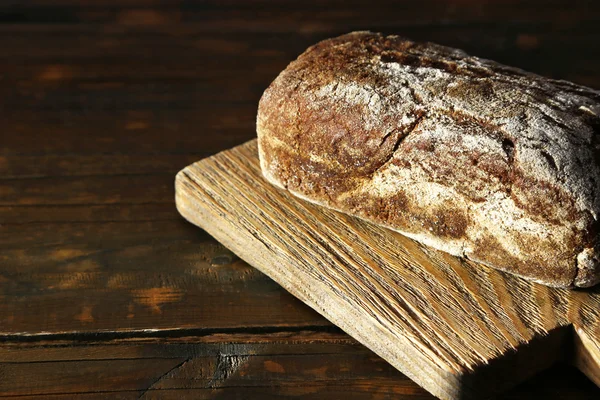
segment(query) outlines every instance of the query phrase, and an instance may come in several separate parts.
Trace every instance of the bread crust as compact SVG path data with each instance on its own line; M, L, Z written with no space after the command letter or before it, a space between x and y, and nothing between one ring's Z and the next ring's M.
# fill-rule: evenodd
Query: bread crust
M431 246L553 287L588 287L600 281L598 232L600 165L600 92L565 81L552 80L486 60L469 56L461 50L367 32L355 32L318 43L307 50L275 79L260 99L257 122L260 165L267 180L305 199L388 227Z

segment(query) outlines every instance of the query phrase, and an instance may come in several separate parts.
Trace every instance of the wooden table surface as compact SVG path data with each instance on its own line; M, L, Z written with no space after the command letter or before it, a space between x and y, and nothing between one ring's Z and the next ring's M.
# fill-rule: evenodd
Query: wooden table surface
M592 1L422 0L417 2L351 1L202 1L132 0L54 1L0 2L0 397L46 395L53 399L141 398L304 399L432 399L428 393L198 229L182 219L174 208L174 174L190 163L253 138L257 101L270 81L306 47L324 38L353 30L371 29L464 48L469 52L546 75L600 88L600 4ZM503 395L501 399L598 399L600 390L574 369L566 365L553 368Z

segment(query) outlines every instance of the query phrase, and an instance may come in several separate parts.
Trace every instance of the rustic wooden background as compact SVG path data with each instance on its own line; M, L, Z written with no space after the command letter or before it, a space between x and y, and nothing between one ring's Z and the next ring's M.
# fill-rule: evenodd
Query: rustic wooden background
M209 237L182 219L174 208L173 179L177 171L192 162L253 138L257 101L270 80L307 46L323 38L358 29L371 29L461 47L469 52L547 75L600 88L600 3L592 1L505 0L335 1L154 0L0 1L0 397L46 395L50 398L214 398L265 399L274 398L431 399L430 395ZM569 366L559 366L505 394L501 399L598 399L600 390Z

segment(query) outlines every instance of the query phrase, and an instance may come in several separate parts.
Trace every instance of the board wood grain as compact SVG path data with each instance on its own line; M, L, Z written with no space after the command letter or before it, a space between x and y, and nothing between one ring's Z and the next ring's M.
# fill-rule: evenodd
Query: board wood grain
M267 275L437 397L444 399L473 399L505 390L560 361L570 361L600 386L600 289L570 291L546 287L431 249L397 233L349 216L305 202L267 183L260 171L255 140L244 144L193 164L178 173L175 184L177 209L187 220L201 227L243 259Z

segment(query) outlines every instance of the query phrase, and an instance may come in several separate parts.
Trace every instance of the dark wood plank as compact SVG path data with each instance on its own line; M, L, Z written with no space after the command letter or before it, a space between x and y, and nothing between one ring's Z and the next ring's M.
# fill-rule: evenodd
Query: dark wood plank
M127 26L153 26L174 23L203 23L205 30L288 32L312 30L326 30L343 22L357 24L376 21L380 24L403 22L407 24L433 24L445 21L493 21L511 19L522 21L540 21L557 20L564 24L575 23L581 19L590 19L598 16L597 7L587 7L587 1L573 1L565 8L566 2L559 0L544 1L538 0L524 2L516 0L503 1L499 0L488 1L483 4L475 0L446 2L442 0L427 0L411 5L389 1L379 1L375 4L356 0L348 1L325 1L321 0L301 1L296 0L274 7L274 2L267 0L244 2L240 0L230 1L191 1L181 2L131 0L124 2L109 0L88 2L84 5L74 0L50 1L38 0L21 5L16 3L3 8L3 20L23 24L56 23L114 23Z
M254 123L258 94L252 96L254 103L241 106L234 105L228 108L213 106L203 113L193 108L206 108L190 98L186 103L191 109L184 111L174 111L167 113L155 113L151 108L173 108L170 98L164 99L142 110L133 111L129 114L118 111L97 110L103 105L93 105L85 100L92 97L96 101L104 95L107 102L115 102L120 109L134 106L124 104L127 96L138 107L159 91L175 99L184 99L184 90L192 96L205 91L197 87L182 89L186 84L157 86L147 84L141 90L134 88L119 90L105 89L111 93L97 94L89 93L80 99L71 99L77 106L64 105L58 110L43 111L37 110L31 116L25 111L12 111L0 112L6 128L0 146L2 176L13 176L18 173L19 165L32 161L28 159L8 158L12 156L71 156L76 155L97 157L105 154L138 155L145 156L149 159L162 154L167 156L180 155L186 158L191 154L200 156L212 154L245 141L255 136ZM79 159L85 164L92 164L93 160ZM88 113L83 112L76 107L88 108ZM47 174L46 170L38 170L36 174ZM31 141L37 142L38 146L32 148ZM1 97L17 97L12 94ZM178 140L167 140L168 136ZM33 167L24 167L25 171Z
M147 395L157 395L166 389L173 390L205 389L204 395L214 395L216 389L226 389L225 393L241 389L262 388L267 391L275 389L285 392L296 390L300 393L327 390L349 385L373 393L397 392L400 385L407 393L420 394L415 398L431 398L389 365L342 333L293 332L266 335L222 334L203 337L148 339L144 342L129 343L119 340L74 347L68 354L63 351L68 342L58 343L47 342L43 345L25 343L20 346L9 343L0 349L0 370L11 379L0 384L0 396L61 393L107 393L130 390L147 391ZM99 378L105 368L112 368L111 373ZM44 376L43 380L33 379L37 375Z
M90 176L83 179L79 177L54 177L50 178L7 180L0 182L0 192L4 194L0 200L0 206L23 205L53 205L86 204L90 205L105 204L133 204L172 203L172 175L167 173L161 173L156 175L147 174Z
M76 393L56 394L51 394L43 395L44 399L56 400L71 399L78 400L76 399L89 400L102 400L108 398L119 400L129 400L138 399L143 392L144 391L121 391L117 392ZM41 395L25 395L23 396L19 395L17 396L5 396L6 399L40 399ZM190 393L186 394L179 392L184 397L177 397L183 400L187 395L196 396L191 398L199 398L194 394Z
M326 396L342 396L354 399L402 398L413 399L429 399L433 398L382 360L343 334L317 334L309 332L269 335L216 335L197 338L146 339L146 343L135 343L118 340L75 346L68 353L63 350L70 342L37 344L25 343L18 347L10 343L0 349L0 370L18 385L7 381L0 382L0 396L54 395L53 398L108 396L133 396L144 398L187 398L272 398L286 396L302 398L329 398ZM552 369L498 398L505 399L527 399L531 398L560 399L565 391L569 391L570 399L592 399L593 385L573 369L564 367Z
M200 231L189 231L197 240L178 240L172 236L167 240L163 236L166 231L159 229L150 241L144 231L141 242L126 244L126 236L114 225L105 231L82 234L89 239L92 234L99 234L97 245L92 242L69 245L60 239L59 244L23 249L7 249L2 252L3 267L0 273L0 280L4 301L0 302L0 314L4 323L0 325L0 335L42 335L84 332L120 332L192 329L199 334L226 329L249 329L264 328L277 331L296 327L331 328L330 323L281 289L272 281L234 256ZM118 235L119 240L101 240L104 235Z
M8 224L0 226L0 249L22 249L12 255L26 254L35 248L56 247L56 250L74 245L83 245L91 249L101 250L113 246L125 247L142 243L151 244L162 242L168 243L174 241L196 239L206 234L193 228L179 219L168 220L129 220L121 221L81 222L57 221L52 223L36 222L12 225ZM11 265L23 265L28 259L19 260L15 259L13 263L4 264L3 269ZM78 209L87 206L93 207L92 204L73 206L74 211L70 216L76 214ZM62 211L66 209L69 205L65 205ZM137 203L131 207L138 207ZM10 205L7 209L14 209ZM13 258L6 258L7 262Z
M52 361L75 361L148 358L189 358L199 356L215 355L221 353L244 355L257 354L278 354L283 355L296 354L298 348L302 348L302 354L311 354L357 352L369 352L345 333L335 330L319 332L314 329L264 332L253 332L249 329L245 331L226 332L188 335L188 331L160 333L154 332L126 337L119 337L115 334L109 335L90 335L84 342L80 340L83 334L71 335L46 335L42 338L34 339L14 336L3 341L0 351L0 363L22 363ZM69 348L68 353L63 350Z
M28 225L44 223L47 227L53 224L63 225L70 223L115 222L140 221L144 222L174 220L180 221L180 216L174 208L172 203L148 203L135 205L113 204L89 205L91 204L67 205L26 205L0 206L0 219L4 227L15 233L18 228L7 225ZM18 241L11 241L16 244L23 243Z
M85 155L81 154L17 155L2 157L2 166L0 170L1 176L0 181L26 179L33 183L30 179L69 177L87 178L93 176L104 176L109 177L119 175L167 175L175 173L190 163L207 156L210 154L199 151L192 154L165 154L161 153L135 154L95 154Z
M0 396L40 395L57 393L61 394L71 392L78 393L87 391L92 392L108 392L117 390L134 390L149 386L164 374L180 365L185 359L140 359L136 360L111 360L110 364L102 361L74 361L69 363L51 362L19 364L6 364L2 365L3 380L0 384Z

